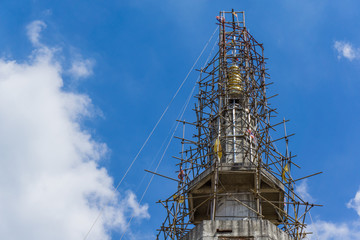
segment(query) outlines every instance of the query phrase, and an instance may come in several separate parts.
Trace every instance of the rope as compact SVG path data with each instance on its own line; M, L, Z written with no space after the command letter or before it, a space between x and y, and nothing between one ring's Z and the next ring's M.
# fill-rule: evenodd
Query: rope
M154 172L156 173L169 147L172 140L179 125L179 122L177 122L176 126L170 139L169 140L167 145L156 167ZM192 90L187 101L179 119L183 119L182 118L189 103L195 89L196 85L195 85ZM150 184L151 184L154 177L154 175L152 175L150 180L140 200L139 199L139 203L140 205L142 201L149 188ZM135 215L132 215L128 222L122 235L120 239L121 240L124 236L134 216Z
M161 146L157 152L151 163L149 164L148 169L152 169L156 159L158 159L158 157L160 154L162 149L163 149L171 135L173 131L176 126L176 122L174 122L168 133L168 134L162 143ZM136 192L140 191L139 190L139 189L144 181L147 174L145 173L143 176L143 177L137 188Z
M199 76L197 80L195 83L195 84L184 105L181 114L176 118L178 119L182 119L185 112L192 97L196 87L200 78ZM154 172L156 173L166 153L171 142L180 123L181 122L177 122L176 126L172 134L171 138L170 138L166 147L156 167ZM141 203L149 188L149 187L151 184L154 177L154 175L152 175L150 180L140 200L139 199L139 204L141 204ZM129 227L134 216L133 214L125 227L125 229L120 239L121 240L122 240L128 228ZM212 54L217 41L215 41L213 46L205 62L204 67L207 64ZM210 39L210 41L213 36L217 30L217 28L211 37Z
M170 106L185 83L189 76L192 71L205 50L216 32L218 28L219 27L217 27L205 45L200 54L193 65L192 66L190 70L175 93L171 100L165 109L157 122L150 133L140 149L128 168L120 181L116 187L113 192L117 192L118 189L125 178L131 169L133 165L144 148L156 129L162 119L168 110ZM105 206L103 206L100 211L97 217L94 221L92 225L87 233L84 238L84 240L86 240L95 225L102 214L104 210Z
M309 211L309 215L313 226L314 226L314 230L315 234L317 240L319 240L319 239L316 228L314 223L310 212Z

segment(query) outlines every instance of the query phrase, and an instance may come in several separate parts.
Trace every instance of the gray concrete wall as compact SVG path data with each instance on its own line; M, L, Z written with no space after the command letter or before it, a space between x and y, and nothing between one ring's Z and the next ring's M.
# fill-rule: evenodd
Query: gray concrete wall
M257 214L251 210L234 199L235 198L253 209L256 209L256 204L254 198L253 193L248 192L248 193L244 192L238 195L234 194L234 196L221 196L217 197L217 206L215 216L215 220L241 220L245 218L257 218Z
M273 224L267 220L255 219L248 219L234 221L230 220L223 221L219 220L214 221L208 220L204 221L189 232L183 240L220 240L229 238L230 239L236 240L238 236L238 239L261 240L294 240L284 232L278 228Z
M236 105L233 110L233 105L229 106L229 108L225 110L220 122L218 117L214 118L209 125L212 137L211 136L213 145L219 134L218 130L220 125L220 137L223 155L221 159L221 163L240 163L246 166L252 165L251 161L254 161L255 151L256 145L255 140L250 137L248 130L251 130L255 135L255 121L253 117L237 104ZM212 160L214 160L215 156L211 156Z

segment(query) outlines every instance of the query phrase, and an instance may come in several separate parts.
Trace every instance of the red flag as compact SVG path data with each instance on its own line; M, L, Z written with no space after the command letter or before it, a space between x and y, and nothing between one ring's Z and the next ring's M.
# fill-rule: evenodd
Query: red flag
M225 18L224 17L216 16L216 18L220 23L224 23L225 22Z
M185 174L183 170L182 169L181 167L180 170L180 171L178 175L178 177L182 182L184 180Z

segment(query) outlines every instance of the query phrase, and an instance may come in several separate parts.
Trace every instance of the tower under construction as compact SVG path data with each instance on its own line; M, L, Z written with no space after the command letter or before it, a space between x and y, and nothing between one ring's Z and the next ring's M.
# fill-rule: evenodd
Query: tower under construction
M183 146L178 162L178 189L166 199L158 201L165 207L167 214L165 220L158 230L157 239L198 240L231 240L303 239L306 235L306 215L314 205L304 201L294 191L296 181L306 178L293 179L291 169L298 166L294 161L295 156L288 150L288 142L291 135L286 132L285 120L276 121L276 109L272 108L268 100L273 96L267 96L266 92L270 83L265 64L264 47L247 31L244 12L223 11L216 17L219 30L218 51L200 72L197 99L194 109L197 121L191 122L180 121L192 129L194 138L190 139L181 138ZM285 133L279 137L279 132Z

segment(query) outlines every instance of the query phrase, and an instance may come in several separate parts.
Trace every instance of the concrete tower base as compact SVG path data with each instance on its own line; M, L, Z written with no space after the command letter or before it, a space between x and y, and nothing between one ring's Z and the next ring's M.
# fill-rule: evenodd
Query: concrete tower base
M249 220L243 219L245 220L214 220L216 221L207 220L203 221L194 228L185 236L183 240L293 240L287 234L278 228L268 220L264 220L258 219Z

